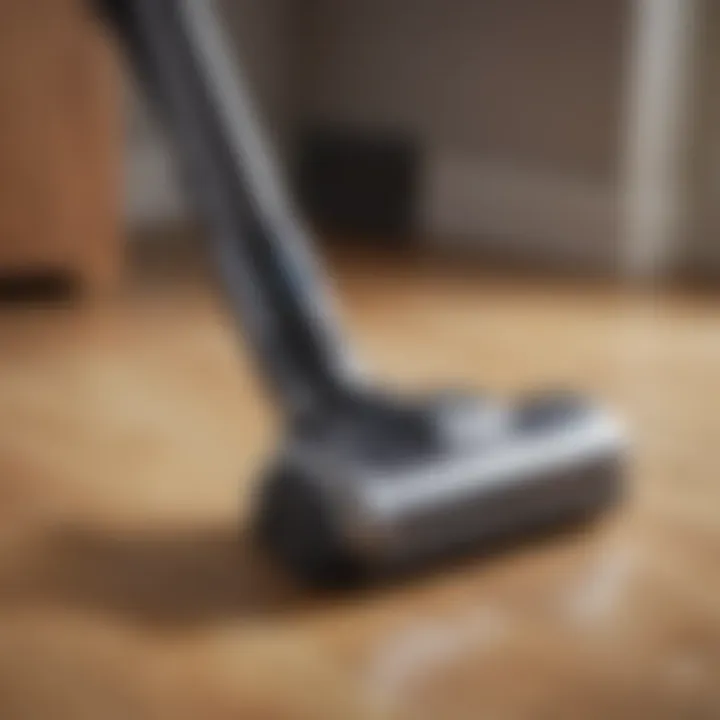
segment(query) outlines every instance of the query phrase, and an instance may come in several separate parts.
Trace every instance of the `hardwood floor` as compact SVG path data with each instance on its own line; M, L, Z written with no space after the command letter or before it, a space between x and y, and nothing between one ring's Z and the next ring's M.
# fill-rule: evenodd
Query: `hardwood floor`
M545 540L496 557L470 560L388 587L335 598L306 595L249 552L242 533L256 471L273 445L276 420L262 398L228 321L203 282L176 276L157 283L135 283L117 297L62 307L0 308L0 717L4 720L344 719L613 718L719 718L720 712L720 301L680 294L654 295L574 282L504 281L434 266L380 262L368 257L334 263L344 314L371 366L403 386L437 385L447 380L511 393L537 385L572 385L604 398L626 416L634 434L632 492L618 514L578 533Z

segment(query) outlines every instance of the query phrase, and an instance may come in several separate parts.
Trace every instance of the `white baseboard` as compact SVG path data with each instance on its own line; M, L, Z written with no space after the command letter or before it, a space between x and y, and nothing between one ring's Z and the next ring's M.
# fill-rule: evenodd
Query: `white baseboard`
M161 143L154 140L129 143L126 165L125 200L125 220L132 231L143 230L147 228L177 223L187 217L187 211L183 196L178 186L175 169L169 155Z
M429 244L436 248L501 252L516 255L521 253L550 262L582 264L591 267L613 267L618 260L618 200L612 188L569 177L529 171L525 168L447 153L439 153L429 156L420 206L419 225Z

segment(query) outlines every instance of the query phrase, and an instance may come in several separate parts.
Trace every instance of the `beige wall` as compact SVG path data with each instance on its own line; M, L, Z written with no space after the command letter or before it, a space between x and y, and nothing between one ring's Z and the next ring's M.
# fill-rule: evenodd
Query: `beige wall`
M714 0L703 0L700 5L701 20L696 41L697 61L697 73L694 96L695 102L692 110L690 174L689 235L685 244L683 262L693 271L720 273L720 214L718 199L720 195L720 5Z
M419 139L425 158L417 230L430 236L461 236L473 246L496 242L504 247L596 259L616 255L616 198L623 99L628 0L284 0L223 0L230 31L235 35L262 112L282 147L289 148L298 125L314 120L401 128ZM131 201L129 213L143 219L177 214L183 209L155 134L145 131L131 153L135 202Z
M307 27L304 114L312 118L339 120L403 127L419 136L424 144L448 148L612 182L617 171L617 143L621 104L626 0L362 0L316 0Z
M469 248L488 247L522 253L534 252L593 263L612 262L617 255L617 198L624 99L629 0L313 0L304 18L300 84L303 90L299 114L305 121L340 122L405 130L419 140L425 159L418 223L418 231L447 245L457 241Z

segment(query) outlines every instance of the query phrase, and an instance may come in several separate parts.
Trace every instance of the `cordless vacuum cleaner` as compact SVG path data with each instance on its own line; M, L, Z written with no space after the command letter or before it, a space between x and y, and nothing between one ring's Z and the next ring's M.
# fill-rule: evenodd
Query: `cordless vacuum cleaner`
M232 309L240 319L259 366L287 417L285 441L257 496L256 533L263 547L303 580L325 584L385 574L452 552L477 548L543 528L590 518L616 503L620 495L625 443L620 425L611 415L572 394L542 395L510 404L486 397L451 393L415 399L399 398L372 385L360 374L333 322L304 233L281 188L213 0L98 0L103 15L118 33L140 79L172 131L190 185L208 227L211 247Z

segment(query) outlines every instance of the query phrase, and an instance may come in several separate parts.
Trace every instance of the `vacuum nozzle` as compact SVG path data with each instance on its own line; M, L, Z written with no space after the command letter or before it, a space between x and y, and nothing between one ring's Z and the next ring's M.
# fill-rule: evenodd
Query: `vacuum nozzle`
M611 415L571 396L557 395L534 399L511 407L461 396L398 407L389 402L363 402L339 418L328 417L324 427L294 432L261 492L258 529L262 542L281 562L312 583L330 584L418 564L463 548L486 547L508 538L593 516L615 504L620 495L625 445L623 429Z

